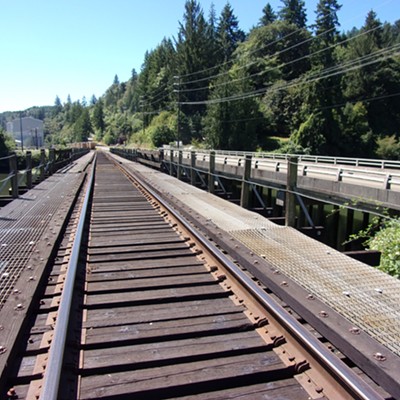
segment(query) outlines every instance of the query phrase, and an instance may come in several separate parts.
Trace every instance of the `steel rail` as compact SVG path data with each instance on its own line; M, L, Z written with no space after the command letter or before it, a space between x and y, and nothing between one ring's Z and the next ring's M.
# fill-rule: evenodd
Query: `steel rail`
M384 400L384 398L341 361L293 317L289 314L266 293L262 288L240 269L226 256L198 232L175 210L157 193L147 184L135 174L134 177L140 185L179 221L189 233L195 237L197 241L209 251L218 261L222 263L237 280L277 319L280 324L286 329L311 353L318 358L324 366L340 380L357 399L368 400ZM128 175L132 177L132 173L128 171L120 165L117 165Z
M91 192L93 187L95 166L96 166L96 159L95 157L92 169L77 227L76 234L72 249L60 302L53 338L51 344L48 361L46 365L43 384L40 396L40 400L52 400L56 399L58 395L60 379L63 361L68 326L70 315L73 292L82 238Z

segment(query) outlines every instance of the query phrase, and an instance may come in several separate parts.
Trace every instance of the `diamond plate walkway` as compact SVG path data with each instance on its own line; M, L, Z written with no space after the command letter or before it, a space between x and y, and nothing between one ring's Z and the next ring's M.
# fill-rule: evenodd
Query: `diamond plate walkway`
M168 194L181 201L196 212L230 234L258 255L264 258L277 269L314 295L396 354L400 356L400 281L376 269L344 255L339 252L304 235L289 227L278 226L263 217L178 180L165 174L115 156L122 163L130 169L140 173L146 181L162 193Z

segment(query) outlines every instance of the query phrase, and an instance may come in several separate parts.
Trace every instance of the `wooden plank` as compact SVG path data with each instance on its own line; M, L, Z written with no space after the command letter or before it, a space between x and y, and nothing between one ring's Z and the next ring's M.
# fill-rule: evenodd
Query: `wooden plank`
M185 249L166 249L155 251L150 251L145 253L141 252L134 252L118 254L90 255L89 259L89 263L106 262L110 262L127 260L132 260L153 259L158 258L181 257L192 257L195 253L191 252L187 246Z
M285 367L272 352L242 355L235 357L214 358L209 360L162 366L148 369L125 372L119 372L95 376L83 377L81 384L81 399L103 398L121 395L130 395L133 399L169 398L221 389L225 389L243 385L272 381L282 378L289 378L291 374L290 369ZM300 386L298 392L302 392Z
M92 328L87 331L84 349L89 345L101 345L119 342L138 342L161 341L187 337L198 337L219 334L223 332L243 331L253 329L253 326L243 313L234 313L232 314L224 314L209 316L203 316L195 318L190 318L189 314L186 319L176 319L165 321L156 321L148 323L144 323L126 324L118 326Z
M195 358L210 359L225 357L229 354L233 355L238 354L247 354L254 352L266 351L268 347L258 334L253 331L248 332L230 333L222 335L207 336L177 340L153 342L141 344L113 347L111 343L107 348L88 350L84 351L83 367L85 370L84 375L94 373L89 369L97 372L109 368L122 370L122 366L132 369L128 366L138 365L136 368L173 364L186 360L188 362ZM270 357L274 363L281 363L277 355L273 352Z
M127 307L92 309L87 310L87 316L83 326L88 329L93 328L111 326L134 323L150 323L160 321L166 321L185 318L189 315L193 318L203 316L218 316L222 314L233 313L241 313L246 309L242 306L236 306L233 302L223 299L210 299L194 300L177 303L172 303L164 302L160 304L137 305L134 307L129 306ZM170 312L173 308L173 313Z
M199 274L191 275L162 277L143 279L136 277L122 280L89 282L87 288L88 294L103 292L111 292L132 290L133 291L144 290L154 288L156 288L186 286L203 285L209 284L214 285L216 281L212 276L204 270L204 274Z
M88 247L88 254L90 258L97 255L107 255L112 254L115 256L118 254L125 254L143 252L150 252L165 247L167 251L178 250L187 250L190 248L186 242L181 240L164 244L155 242L154 243L150 242L142 244L143 243L133 243L119 246L95 247Z
M158 268L163 269L189 266L204 265L204 263L198 260L195 254L193 252L191 257L176 258L174 257L168 257L156 259L142 259L130 260L114 261L111 264L109 261L101 262L90 265L90 273L95 274L108 272L131 271L146 269L156 269Z
M153 290L138 292L129 292L105 294L98 294L94 296L87 295L86 307L88 308L101 305L109 305L109 307L115 306L115 304L122 305L126 303L131 304L152 303L179 300L179 301L194 300L194 299L207 297L212 298L218 298L225 297L231 294L230 292L226 292L216 283L215 285L197 286L193 287L173 288Z
M308 393L300 387L299 383L292 378L263 383L213 391L197 394L192 394L188 396L179 397L180 400L249 400L249 399L254 400L278 399L283 400L310 400L310 397ZM169 398L173 399L174 397Z
M128 237L117 238L108 236L104 238L99 237L94 241L90 241L89 247L92 249L99 247L103 247L115 245L116 246L122 246L132 244L137 244L156 243L160 244L173 243L181 243L186 241L182 238L173 231L162 233L149 235L149 233L145 234L146 233L132 235Z
M163 276L164 277L181 276L199 274L209 274L206 268L202 265L195 266L171 267L165 268L161 267L146 269L142 269L125 271L107 272L99 274L87 274L87 282L108 281L130 279L135 279L154 278Z

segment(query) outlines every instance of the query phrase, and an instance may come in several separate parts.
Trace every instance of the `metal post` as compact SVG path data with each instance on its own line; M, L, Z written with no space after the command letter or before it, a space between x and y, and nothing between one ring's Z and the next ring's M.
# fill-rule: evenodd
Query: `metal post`
M177 178L180 180L182 177L182 158L183 160L182 150L179 150L178 153L178 159L177 174Z
M191 166L190 179L191 185L195 186L196 180L196 170L195 172L196 164L196 155L195 151L191 151Z
M250 155L246 155L245 157L244 174L243 172L242 182L241 195L240 202L240 206L244 208L248 208L249 207L250 197L250 189L251 187L249 182L251 174L251 166L252 156Z
M17 157L15 153L11 153L13 154L10 154L9 163L10 173L14 174L11 178L11 193L13 198L18 198L18 172L17 161Z
M26 177L26 185L28 189L31 189L32 187L32 155L30 151L27 151L26 154L26 170L27 168Z
M215 171L215 151L211 151L210 153L209 160L209 165L208 184L208 190L210 193L214 193L215 191L214 177Z
M45 151L46 150L42 149L40 151L40 181L43 181L45 177Z
M288 160L287 175L287 180L285 202L285 226L295 227L296 207L296 196L294 192L297 186L298 161L298 157L294 156L290 156Z

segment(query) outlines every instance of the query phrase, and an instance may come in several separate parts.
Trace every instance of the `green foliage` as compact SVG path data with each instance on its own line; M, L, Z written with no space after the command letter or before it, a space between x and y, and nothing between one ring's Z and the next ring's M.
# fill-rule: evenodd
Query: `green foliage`
M212 5L207 20L198 0L186 0L181 21L175 39L163 38L158 46L146 52L140 73L133 70L129 80L122 83L116 74L111 85L99 99L92 96L91 101L72 101L69 95L64 105L58 95L52 107L34 107L24 112L24 116L32 116L45 121L45 140L46 144L61 145L86 139L91 135L107 144L123 144L152 146L168 141L175 135L185 144L192 143L203 146L236 150L261 148L275 151L332 155L399 159L400 105L400 57L386 51L400 41L400 22L382 24L373 10L367 14L364 26L354 29L345 35L339 33L338 0L318 0L316 10L316 24L311 28L306 25L305 0L284 0L276 14L268 2L260 15L259 24L246 33L239 28L239 22L228 2L218 17ZM0 125L14 118L14 113L0 114ZM380 50L382 56L378 61L363 65ZM278 141L270 136L291 138L276 149Z
M378 148L376 152L378 156L383 159L394 160L400 160L400 142L396 139L395 134L391 136L386 136L377 140L377 144Z
M172 130L172 129L165 125L160 125L162 126L157 126L153 128L152 135L152 140L155 147L162 147L162 145L167 144L174 141L175 139L175 134Z
M7 133L4 129L0 127L0 157L3 157L8 155L11 150L12 152L15 148L15 142L11 136L7 134Z
M379 231L372 237L367 240L367 244L371 250L376 250L381 252L381 262L379 268L383 271L398 278L400 277L400 218L395 218L384 221Z

